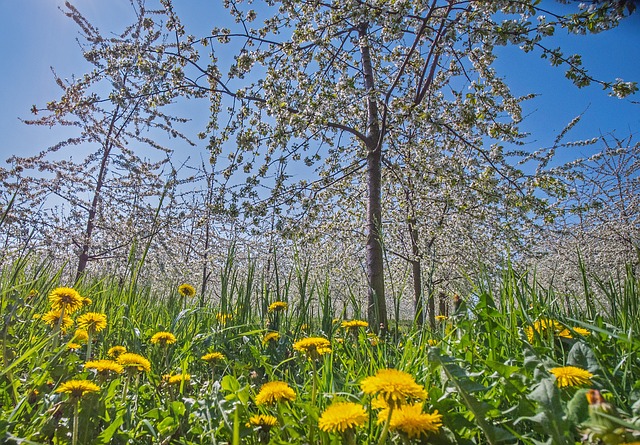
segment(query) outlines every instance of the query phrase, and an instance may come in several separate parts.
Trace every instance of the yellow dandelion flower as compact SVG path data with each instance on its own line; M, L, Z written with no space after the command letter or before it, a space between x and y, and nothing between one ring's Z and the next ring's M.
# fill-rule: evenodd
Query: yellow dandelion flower
M573 331L578 334L585 337L591 335L591 332L588 330L584 328L580 327L572 327Z
M338 432L342 433L348 429L353 429L364 424L368 417L365 408L359 404L351 402L337 402L329 406L321 415L318 422L319 427L322 431L329 432Z
M265 345L271 342L276 342L280 339L280 334L277 332L267 332L263 337L262 341L263 345Z
M593 374L588 371L578 367L570 366L563 367L558 367L550 369L550 371L556 378L556 385L561 388L566 387L572 387L590 385Z
M388 409L389 407L388 403L385 400L381 395L377 395L371 402L371 407L374 409Z
M196 292L195 288L189 284L186 283L182 284L178 287L178 292L181 296L186 297L191 297L195 296Z
M396 431L406 434L410 438L416 438L431 432L436 433L442 425L442 417L437 410L432 413L422 413L422 404L408 404L400 407L393 411L389 424L389 430ZM378 413L378 424L385 422L388 416L388 408Z
M100 387L93 383L86 380L70 380L61 384L55 392L60 393L65 393L69 394L73 398L80 398L86 394L100 391Z
M427 342L429 346L436 346L438 344L438 340L434 339L428 339Z
M571 331L567 328L564 328L556 333L557 336L560 337L565 338L569 338L569 339L573 338Z
M81 297L82 299L83 306L87 306L92 304L92 300L90 298L86 297Z
M189 382L191 378L190 374L178 374L174 375L167 375L163 376L163 379L169 384L180 384L183 382Z
M536 333L541 336L546 335L549 333L556 335L563 334L563 336L571 336L570 332L563 327L558 321L551 319L547 318L543 318L534 322L532 326L528 326L525 330L526 335L529 343L533 342Z
M127 352L120 354L117 358L117 363L128 369L137 369L138 371L142 371L149 372L151 369L151 364L149 360L142 356L138 354Z
M330 341L324 338L320 337L308 337L298 341L293 344L293 349L299 352L303 353L312 359L316 359L322 355L331 353L331 347Z
M88 332L84 329L77 329L74 334L72 340L81 343L86 343L88 340Z
M424 388L416 383L412 375L400 370L392 369L381 369L375 375L363 379L360 386L364 393L371 395L380 395L388 405L395 407L403 405L409 400L426 400L427 394Z
M106 375L112 372L118 374L122 373L124 369L123 366L114 361L110 360L94 360L88 361L83 365L85 369L95 370L98 374Z
M218 352L209 352L201 357L202 360L212 363L212 362L225 360L226 357L222 353Z
M435 320L440 321L446 321L448 318L448 316L444 315L436 315L435 318Z
M62 310L52 310L38 317L45 323L52 328L57 326L59 321L62 314ZM64 332L70 328L74 323L73 319L67 315L66 311L60 327L63 332Z
M175 335L169 332L161 331L156 333L151 337L150 342L153 344L158 344L162 346L167 346L165 345L173 344L177 342Z
M274 302L268 306L268 312L270 313L274 312L278 312L286 310L288 305L286 302L279 301L275 301L277 302Z
M123 346L113 346L108 350L107 355L111 357L116 358L123 353L127 352L127 349Z
M65 313L72 314L81 308L83 304L82 298L78 292L75 289L66 287L60 287L53 290L48 296L52 310L60 311L64 310Z
M233 318L233 315L231 314L219 312L216 315L216 319L220 324L224 325Z
M71 342L67 344L67 349L68 349L75 352L80 350L82 346L80 344Z
M96 333L101 331L106 328L107 324L107 319L105 314L93 312L88 312L78 317L77 322L79 327L88 331Z
M256 405L272 405L285 400L292 401L297 397L294 391L286 382L279 381L267 382L262 386L259 392L256 396L255 401Z
M368 322L361 320L345 320L347 321L342 321L341 326L342 328L356 330L359 328L367 328L368 326Z
M247 427L258 427L262 429L269 429L275 426L277 426L278 422L276 417L269 415L265 415L259 414L261 415L256 415L252 416L246 424Z

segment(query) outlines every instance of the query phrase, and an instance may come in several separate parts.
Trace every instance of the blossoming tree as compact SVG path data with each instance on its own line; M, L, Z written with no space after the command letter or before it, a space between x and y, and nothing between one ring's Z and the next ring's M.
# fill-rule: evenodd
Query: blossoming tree
M369 322L385 329L387 322L383 254L384 204L383 195L384 181L398 181L382 173L393 165L401 178L413 151L419 154L431 143L437 156L446 158L446 149L437 150L442 140L453 141L459 149L453 156L468 160L446 178L484 172L488 188L500 176L525 200L532 194L516 181L521 175L504 150L504 144L517 143L520 105L493 66L498 46L515 45L565 67L567 77L580 87L597 81L612 94L623 97L637 90L635 84L618 80L610 82L596 80L582 67L580 55L567 55L544 44L559 28L579 35L614 28L621 18L633 10L633 2L594 2L587 8L544 6L537 1L410 1L354 0L339 2L300 0L270 0L254 10L249 2L230 0L224 3L237 25L232 28L217 28L199 41L211 48L211 64L194 66L193 88L210 92L214 111L210 125L209 146L215 163L234 139L234 144L220 173L230 178L236 172L247 174L246 183L228 192L233 206L241 202L259 216L265 215L268 208L289 205L304 213L311 209L318 195L333 184L357 182L366 196L365 240ZM291 183L291 171L315 166L316 180ZM234 59L225 66L224 52L234 51ZM170 0L162 0L166 8L175 17ZM270 196L260 194L258 185L270 189ZM422 164L412 168L430 168ZM435 181L447 180L436 175Z

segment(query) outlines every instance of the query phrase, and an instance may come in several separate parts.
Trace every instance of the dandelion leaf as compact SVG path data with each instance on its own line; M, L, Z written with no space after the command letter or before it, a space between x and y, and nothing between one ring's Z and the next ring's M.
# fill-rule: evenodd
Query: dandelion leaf
M572 399L568 402L567 407L567 419L574 427L584 422L588 419L589 415L588 401L586 395L588 389L579 389L575 394Z
M569 424L566 420L561 402L560 392L556 386L553 378L546 378L541 380L527 396L527 399L537 403L540 411L533 417L522 418L517 420L529 420L540 425L541 428L551 436L552 443L557 444L574 444L573 435Z
M567 357L567 364L585 369L592 373L596 374L601 370L597 359L591 348L590 348L585 344L579 341L574 344Z
M429 353L429 360L442 366L442 368L448 380L448 384L454 387L456 392L467 409L473 414L476 425L483 431L488 443L492 445L505 441L513 440L514 436L508 431L493 424L487 415L494 407L485 402L477 399L472 393L477 392L481 389L488 390L484 386L472 381L469 377L467 371L457 365L451 357L440 355L440 350L437 348L432 348Z
M178 422L172 417L167 417L161 421L157 426L158 435L161 437L167 438L174 434L177 430L179 426Z
M119 427L123 424L123 416L118 416L106 429L101 432L93 443L95 445L105 445L109 443L116 432L117 432Z

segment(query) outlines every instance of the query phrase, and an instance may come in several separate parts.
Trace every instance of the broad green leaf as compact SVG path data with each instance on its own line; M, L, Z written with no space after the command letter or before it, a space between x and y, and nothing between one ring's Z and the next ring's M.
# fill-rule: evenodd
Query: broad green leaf
M578 341L573 346L569 352L566 360L568 365L575 366L585 369L595 374L600 371L600 366L596 357L591 348L588 347L585 343Z
M185 404L180 401L175 401L171 402L171 409L175 415L179 417L183 416L186 411L186 409Z
M106 429L101 432L93 443L96 445L105 445L109 443L116 432L123 422L123 416L118 416Z
M494 408L488 404L475 398L467 388L475 389L479 384L471 381L468 377L466 371L454 363L450 357L440 355L440 350L437 348L432 348L429 353L429 360L441 365L448 379L449 383L455 388L457 393L466 407L474 416L475 422L485 435L487 441L491 444L496 444L500 442L514 439L514 436L506 430L495 425L486 418L486 414ZM484 390L488 389L483 387Z
M513 366L503 363L491 360L486 360L485 363L493 370L499 373L503 377L508 378L515 372L519 371L521 368L517 366Z
M573 426L577 426L587 420L589 416L589 410L588 408L589 404L586 395L588 389L579 389L574 395L572 399L568 402L567 407L567 419Z
M221 386L222 390L230 392L235 393L240 389L240 385L238 381L234 376L230 375L226 375L222 378L221 382Z

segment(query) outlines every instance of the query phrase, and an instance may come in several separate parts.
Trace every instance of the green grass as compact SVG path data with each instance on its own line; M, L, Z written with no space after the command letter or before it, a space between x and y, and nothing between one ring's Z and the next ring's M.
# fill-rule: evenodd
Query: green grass
M463 309L438 322L437 329L419 328L398 317L390 324L399 327L380 339L363 327L350 332L339 325L346 315L332 303L328 278L316 283L304 263L287 275L279 274L277 289L267 292L264 278L258 275L253 265L243 273L236 268L232 254L220 274L220 302L203 305L199 296L186 300L177 293L177 282L152 290L135 277L124 283L117 277L106 276L81 283L76 290L94 301L73 316L89 311L107 314L107 328L94 336L93 358L106 358L110 347L120 345L151 360L151 372L132 371L106 378L83 369L86 345L77 350L68 349L75 327L60 335L36 317L50 310L47 296L55 287L69 285L61 280L64 271L29 256L0 271L2 366L0 374L0 443L71 444L74 434L78 444L204 444L313 443L395 443L535 443L574 444L586 436L593 444L602 438L617 443L632 440L640 428L635 427L640 405L638 279L631 269L616 281L585 280L592 307L578 305L584 296L571 296L572 305L508 265L497 280L489 274L470 282ZM363 379L386 367L407 371L428 393L422 412L442 414L442 428L425 436L411 437L392 427L385 439L385 423L360 385ZM350 401L367 407L368 420L351 435L323 431L317 426L320 415L334 401ZM256 405L255 398L263 383L277 380L287 382L296 394L295 400L272 406ZM594 421L587 409L586 388L595 388L619 410L609 427ZM559 387L550 369L570 365L592 372L591 383L582 387ZM293 343L305 337L329 338L332 351L314 361L293 350ZM75 401L55 390L70 379L86 379L99 385L100 391ZM274 415L280 423L268 432L246 424L256 414ZM152 334L169 330L179 341L166 347L149 343ZM211 366L200 357L211 350L223 353L226 359ZM165 375L190 374L190 380L176 385L167 384ZM286 311L270 314L267 307L275 301L288 302ZM263 344L263 335L271 330L279 333L279 340ZM530 331L541 320L554 328ZM361 307L353 307L355 314L367 313ZM574 328L588 329L586 334L577 333Z

